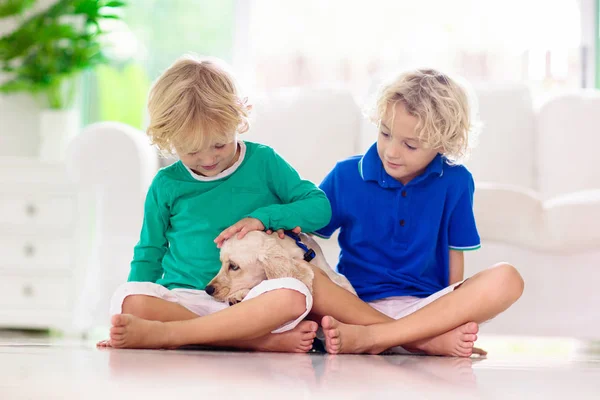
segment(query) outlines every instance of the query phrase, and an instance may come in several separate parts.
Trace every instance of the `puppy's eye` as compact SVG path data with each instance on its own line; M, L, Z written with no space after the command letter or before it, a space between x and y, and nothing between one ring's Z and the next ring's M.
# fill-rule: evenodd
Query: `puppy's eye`
M235 271L239 270L239 266L236 265L231 263L229 266L229 270L234 271Z

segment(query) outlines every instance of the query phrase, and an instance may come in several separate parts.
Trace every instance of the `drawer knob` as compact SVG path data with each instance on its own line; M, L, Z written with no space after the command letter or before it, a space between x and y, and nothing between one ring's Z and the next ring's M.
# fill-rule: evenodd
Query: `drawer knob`
M37 214L37 209L35 205L33 204L27 204L26 209L26 211L25 209L27 215L32 217Z
M24 248L24 253L26 257L33 257L35 254L35 247L31 244L26 244Z
M33 286L32 286L28 284L26 285L24 285L22 289L22 292L25 297L31 297L34 295L34 291Z

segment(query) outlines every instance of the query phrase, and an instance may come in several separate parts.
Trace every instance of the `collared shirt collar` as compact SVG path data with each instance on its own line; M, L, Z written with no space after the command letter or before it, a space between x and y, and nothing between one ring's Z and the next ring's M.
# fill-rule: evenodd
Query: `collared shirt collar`
M404 185L392 177L386 172L382 162L377 151L377 145L375 142L368 150L359 162L358 166L361 177L366 181L374 181L378 182L380 186L388 188L403 187ZM430 163L422 174L413 179L409 184L415 184L434 174L440 177L443 175L443 167L446 159L439 153Z
M246 152L246 146L243 141L239 140L238 145L240 150L240 154L237 161L231 166L217 175L209 177L204 176L197 174L188 167L181 163L189 173L195 180L200 181L206 182L219 180L224 178L234 173L244 160Z

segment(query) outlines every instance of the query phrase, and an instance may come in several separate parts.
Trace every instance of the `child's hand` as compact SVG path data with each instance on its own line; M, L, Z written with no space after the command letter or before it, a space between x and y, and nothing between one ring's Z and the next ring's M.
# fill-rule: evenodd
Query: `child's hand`
M218 248L222 248L221 247L224 241L230 238L236 234L238 239L242 239L248 232L256 230L263 231L265 228L261 221L255 218L244 218L235 224L221 232L217 238L213 241L216 243Z
M279 229L276 231L279 237L279 238L283 239L285 236L284 231L283 229ZM291 231L294 232L296 234L298 234L302 232L301 228L300 227L296 227ZM273 230L270 229L265 232L270 235L271 234L273 233Z

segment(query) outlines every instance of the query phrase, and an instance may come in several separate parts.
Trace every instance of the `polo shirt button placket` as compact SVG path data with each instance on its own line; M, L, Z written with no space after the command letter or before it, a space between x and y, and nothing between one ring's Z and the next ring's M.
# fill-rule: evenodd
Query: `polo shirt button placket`
M402 198L406 198L407 197L407 193L406 190L402 190L401 193ZM400 226L403 227L404 227L406 223L404 218L399 221Z

